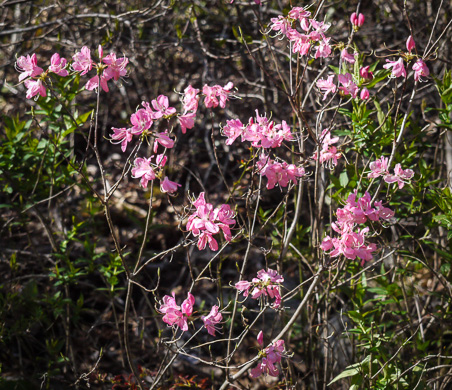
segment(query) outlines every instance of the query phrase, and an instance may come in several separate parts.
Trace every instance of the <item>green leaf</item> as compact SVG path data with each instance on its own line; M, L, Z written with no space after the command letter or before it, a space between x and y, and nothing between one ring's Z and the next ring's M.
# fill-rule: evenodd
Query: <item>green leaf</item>
M370 356L367 356L362 362L354 364L349 366L340 374L333 379L328 385L329 386L333 383L341 379L349 377L354 376L361 373L363 370L363 366L367 365L368 364L370 360Z

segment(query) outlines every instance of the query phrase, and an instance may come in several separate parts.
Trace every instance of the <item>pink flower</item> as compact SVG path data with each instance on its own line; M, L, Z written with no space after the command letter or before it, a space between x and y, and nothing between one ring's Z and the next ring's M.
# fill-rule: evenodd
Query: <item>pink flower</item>
M324 92L323 101L326 100L328 94L331 93L335 93L337 88L335 84L333 83L334 75L329 75L331 76L328 76L327 80L321 79L318 80L316 84L319 89Z
M271 18L271 20L272 24L270 26L271 30L275 31L279 31L280 32L276 35L282 34L286 34L288 30L289 30L291 25L288 19L281 15L280 15L276 18Z
M127 57L116 58L116 53L112 53L102 59L105 64L109 66L104 70L103 75L107 80L113 79L116 81L118 81L120 77L123 77L127 75L126 67L129 61Z
M252 378L256 378L262 375L262 374L277 377L280 373L274 364L281 362L281 360L285 351L284 340L279 340L271 344L263 350L261 351L260 355L263 357L255 368L251 370L250 375ZM259 345L263 347L263 335L262 331L260 331L257 338Z
M402 77L400 76L406 77L406 73L403 62L403 58L401 56L397 61L393 61L387 60L385 61L389 64L383 65L383 68L388 69L392 68L391 78L392 77L396 77L394 78Z
M300 7L294 7L289 11L288 15L290 18L295 20L297 19L301 21L303 19L308 18L311 16L311 12L310 11L306 11L304 8Z
M276 270L269 269L266 271L263 269L257 273L257 277L252 279L252 282L244 281L237 282L235 285L238 291L242 293L246 298L250 293L251 288L251 298L256 299L262 296L268 296L274 300L272 307L277 308L281 305L280 285L284 280L283 276L279 275Z
M239 136L243 135L245 128L241 121L238 119L233 119L231 120L227 120L227 124L223 127L222 132L224 136L228 137L229 138L225 141L226 145L231 145Z
M140 183L143 188L147 187L149 181L154 180L156 177L155 173L151 165L151 157L147 159L145 158L136 158L134 162L134 168L132 168L132 178L141 178Z
M76 53L73 57L73 61L72 66L73 70L77 72L82 72L81 75L85 75L87 72L91 70L93 66L93 62L91 59L90 50L88 47L84 46L85 47L82 47L81 51Z
M381 157L381 158L375 161L370 163L369 167L372 171L368 174L368 178L376 178L380 176L383 176L388 174L388 158L386 157Z
M142 109L137 110L134 114L131 115L130 120L133 126L131 130L132 130L132 134L137 135L139 135L148 130L152 126L153 122L153 121L150 114L149 114L148 110L142 108Z
M165 314L162 319L166 323L170 326L177 326L183 331L188 331L188 326L187 319L191 316L193 312L193 308L195 301L194 296L189 292L186 300L184 300L181 306L177 306L175 298L175 293L172 294L172 297L167 295L163 297L163 302L159 309L160 313Z
M211 309L210 313L206 316L201 316L201 319L204 323L204 325L210 335L215 336L215 331L218 330L215 326L219 323L220 323L222 319L222 315L219 311L219 307L215 305L211 308Z
M365 100L369 99L370 95L368 89L364 87L361 91L360 94L360 96L361 100Z
M414 71L415 72L414 77L415 81L419 81L420 79L422 82L421 76L423 76L427 77L429 74L429 70L427 66L423 60L422 59L418 59L416 63L414 64L412 68Z
M26 99L30 99L39 94L40 96L45 97L46 95L46 89L44 85L42 80L38 79L39 80L30 79L28 79L24 82L27 89Z
M186 227L195 237L198 237L198 248L201 250L205 249L208 242L210 249L214 251L218 250L218 243L213 235L222 231L224 237L227 241L231 241L232 238L229 225L235 225L235 215L228 205L224 204L214 210L212 204L206 202L204 196L204 191L199 196L197 200L192 203L196 208L196 210L193 214L189 216Z
M128 128L116 128L112 127L112 129L114 133L110 135L111 137L111 142L114 143L121 143L121 148L122 152L125 152L128 142L131 142L133 136L131 128L127 129ZM117 142L112 142L115 141Z
M345 61L350 62L348 63L354 64L355 62L355 57L356 53L352 54L349 54L347 50L347 49L344 48L341 52L341 58Z
M372 80L373 78L373 73L369 71L370 66L365 66L367 67L362 67L359 72L360 76L365 79L368 80Z
M415 42L412 36L413 35L410 35L407 40L406 43L406 47L408 51L408 52L412 53L411 52L414 48L415 46Z
M221 108L225 108L227 101L233 87L233 83L229 82L223 87L217 85L210 87L207 85L204 86L202 91L205 96L204 103L207 108L214 108L219 105Z
M182 133L185 134L187 129L191 129L194 127L195 123L196 113L194 112L190 112L179 116L178 118L181 126Z
M166 193L173 193L177 191L177 187L181 187L181 185L175 182L170 181L168 178L168 177L165 176L164 180L162 181L160 186L161 192Z
M52 55L51 60L51 66L49 67L49 71L64 77L68 75L68 71L65 68L67 64L67 60L64 58L60 58L60 54L56 53Z
M406 183L408 183L410 180L414 175L414 174L413 170L409 169L404 170L401 168L401 164L400 163L395 165L394 171L394 175L389 175L391 174L386 175L384 179L386 183L392 183L397 182L398 184L399 189L402 189Z
M26 58L23 56L19 57L16 63L16 69L21 73L19 77L19 81L21 81L28 77L35 77L40 75L43 71L43 69L37 66L37 58L34 52L31 57L28 54Z
M361 13L360 12L357 16L355 12L350 16L350 20L353 26L360 27L364 24L365 18L363 14Z
M198 94L200 91L199 89L195 89L190 85L184 90L183 103L183 111L185 112L192 111L196 112L198 107L199 98Z
M158 144L159 144L166 148L173 148L175 141L168 136L168 130L165 130L165 132L155 134L155 138L153 150L156 154L158 149Z
M325 39L321 41L317 47L317 50L315 56L316 59L320 57L325 58L329 57L331 53L331 47L329 44L330 38L325 38Z
M153 114L153 118L151 119L158 119L162 117L167 117L172 115L176 113L176 109L173 107L169 107L169 100L167 96L163 95L159 95L156 99L152 100L151 103L155 111Z
M337 166L337 161L341 156L341 152L337 153L337 147L332 145L339 141L339 137L335 137L331 138L331 133L328 129L324 129L321 134L320 139L322 143L322 147L320 151L320 163L322 164L331 160L333 166ZM318 157L317 152L316 150L312 158L316 161Z
M99 87L99 76L97 75L93 77L85 84L85 89L88 90L93 90ZM105 78L103 74L100 77L100 85L102 89L106 92L109 92L108 84L107 81L108 81L106 77Z
M343 95L349 95L349 94L354 98L356 98L358 92L358 88L356 84L353 81L352 76L349 72L344 75L340 74L338 77L339 81L342 85L342 86L338 88L345 94Z

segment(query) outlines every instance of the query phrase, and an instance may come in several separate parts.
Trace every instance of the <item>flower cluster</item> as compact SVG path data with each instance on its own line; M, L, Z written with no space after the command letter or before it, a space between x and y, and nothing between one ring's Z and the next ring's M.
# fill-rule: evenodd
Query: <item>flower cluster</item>
M338 80L340 84L339 88L341 95L346 96L350 95L352 98L356 98L358 96L359 88L353 77L349 72L344 74L338 74ZM319 79L316 84L320 91L324 93L322 100L326 100L328 94L333 93L333 94L337 91L337 87L334 82L334 75L329 75L327 79ZM369 72L369 67L364 67L360 69L360 76L364 79L372 79L373 77L372 72ZM367 100L369 97L369 91L365 87L361 89L360 98L363 100Z
M183 302L181 306L177 305L174 292L171 296L165 295L163 298L163 304L160 305L159 312L164 315L162 319L169 326L174 326L178 327L184 332L188 330L188 319L193 313L193 309L195 302L195 298L189 291L187 297ZM200 316L209 334L215 337L215 331L217 331L216 325L222 320L222 315L219 311L219 307L215 305L211 309L210 313L206 316Z
M275 364L280 362L282 358L285 351L284 340L279 340L258 352L261 359L256 367L251 370L250 375L253 378L257 378L263 374L275 377L279 376L279 372L275 365ZM263 333L261 330L257 336L257 340L260 346L263 347Z
M175 293L173 292L172 297L167 295L163 297L163 303L158 310L164 315L162 319L166 323L170 326L175 326L179 327L183 331L188 331L188 326L187 319L191 316L193 312L193 308L195 301L194 296L190 293L188 293L188 297L183 302L181 306L176 305Z
M329 57L332 51L329 42L331 38L325 36L325 32L329 29L331 23L319 22L310 17L312 13L301 7L295 7L290 10L287 17L281 15L276 18L271 19L270 31L275 31L279 35L284 35L292 44L293 53L298 53L305 56L309 54L312 48L315 48L314 58L318 58L322 57L325 58ZM301 33L295 28L298 23L304 33Z
M369 231L368 227L361 229L355 226L364 223L368 220L377 221L381 219L388 220L394 216L394 212L388 208L383 207L381 202L375 202L373 208L370 195L367 191L364 196L356 200L357 196L357 190L347 198L347 203L344 208L339 208L336 213L337 215L337 221L332 224L332 229L340 234L340 238L333 238L326 236L319 247L325 251L332 251L328 254L333 258L343 254L346 258L354 260L357 256L362 259L362 264L366 261L372 260L372 253L378 249L375 243L366 243L366 236Z
M293 141L294 139L288 124L283 120L281 124L277 124L269 119L265 116L260 116L258 110L256 110L256 118L249 118L249 122L245 127L239 119L228 120L226 126L223 127L223 135L227 137L226 144L230 145L240 136L242 142L247 141L251 142L253 147L272 148L280 147L283 141Z
M320 151L320 163L322 164L325 162L330 161L333 166L337 166L337 160L341 157L341 153L337 151L337 147L332 145L339 141L339 137L331 137L331 133L328 129L324 129L321 134L322 147ZM312 159L317 160L318 156L317 155L317 150L315 152Z
M400 77L406 77L406 71L404 65L404 58L408 60L408 61L417 56L411 53L415 46L415 41L411 35L407 38L406 47L409 52L404 54L396 61L386 60L387 64L382 67L386 69L391 69L391 77L395 78ZM422 81L421 76L428 77L429 75L429 70L422 58L418 58L412 68L414 72L414 77L415 81Z
M99 45L98 49L99 63L95 63L91 58L91 50L85 46L73 56L73 60L71 66L72 70L83 75L87 74L93 67L97 69L98 74L90 79L85 85L85 89L92 90L96 88L100 85L105 92L109 92L108 81L112 79L116 81L127 75L126 67L129 61L127 57L117 58L115 52L103 57L103 48ZM19 81L24 81L27 91L26 97L29 99L37 95L44 97L46 96L46 90L45 81L49 73L53 73L63 77L69 76L69 72L66 68L68 64L66 58L62 58L56 53L51 56L51 64L46 71L37 66L37 58L35 54L19 57L16 63L16 69L20 72Z
M232 236L230 226L235 225L235 214L232 210L229 205L224 204L214 209L211 203L206 203L204 192L201 192L197 199L192 203L196 208L196 210L188 219L186 227L195 237L198 237L198 241L197 245L199 250L204 250L208 242L208 244L210 249L214 251L218 250L218 242L213 236L221 231L222 231L225 239L229 242L232 240Z
M390 174L388 168L388 157L382 157L375 161L371 162L369 166L372 171L368 174L368 178L377 178L383 175L385 183L397 183L399 189L402 189L406 183L409 183L414 174L413 170L409 169L402 170L400 163L396 164L394 170L394 174Z
M281 303L280 285L284 280L283 276L279 275L277 271L270 269L266 271L263 269L257 272L257 277L253 278L251 282L243 280L235 284L235 288L242 293L246 297L250 294L252 299L257 299L262 296L267 296L275 300L272 306L275 308L279 307Z
M268 181L266 187L268 189L273 189L277 184L281 187L287 187L290 182L297 183L298 179L306 175L305 167L298 167L295 165L286 163L285 161L281 162L274 161L264 154L261 154L259 161L256 164L257 170L260 175L266 177Z
M140 183L143 188L147 187L149 181L155 180L157 177L161 179L162 175L162 170L166 163L167 157L161 154L156 156L156 161L154 164L152 161L154 156L147 158L136 158L134 162L134 166L132 169L132 178L141 178ZM160 188L161 192L166 193L173 193L177 191L177 187L180 187L181 185L177 183L171 181L165 176L163 180L160 181Z
M363 25L365 20L365 16L361 13L358 14L358 15L354 12L353 12L350 17L350 21L352 24L354 30L358 32L359 28Z

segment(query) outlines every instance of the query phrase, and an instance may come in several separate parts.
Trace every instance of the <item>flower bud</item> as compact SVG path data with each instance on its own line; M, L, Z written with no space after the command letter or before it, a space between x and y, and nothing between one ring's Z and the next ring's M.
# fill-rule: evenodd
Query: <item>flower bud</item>
M412 35L410 35L407 40L406 42L406 46L407 50L411 53L412 49L414 49L415 45L414 39L413 39Z

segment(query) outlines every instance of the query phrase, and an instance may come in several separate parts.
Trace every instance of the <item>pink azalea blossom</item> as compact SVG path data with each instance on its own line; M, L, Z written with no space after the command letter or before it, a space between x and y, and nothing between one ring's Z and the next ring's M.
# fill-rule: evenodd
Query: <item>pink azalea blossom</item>
M391 77L397 78L403 76L401 77L406 77L406 70L405 70L402 57L401 57L396 61L394 61L386 60L387 64L383 65L383 68L388 69L392 69Z
M104 70L103 75L107 80L113 79L116 81L118 81L120 77L123 77L127 75L127 70L125 69L129 61L127 57L116 58L116 53L111 53L102 59L103 63L109 66Z
M327 80L321 79L318 80L316 84L320 91L324 92L323 101L326 100L328 94L331 93L335 93L337 89L336 85L333 83L334 75L329 75L331 76L328 76Z
M154 147L153 148L154 153L157 153L158 147L159 144L166 148L173 148L175 141L168 136L168 130L165 130L165 132L157 133L155 135Z
M98 88L99 84L99 76L97 75L93 77L85 84L85 89L88 90L93 90ZM108 81L106 77L102 74L100 77L100 85L102 89L106 92L109 92L108 83L107 84Z
M194 127L195 123L196 113L192 112L189 112L179 116L178 115L178 119L180 123L181 127L182 133L185 134L187 129L191 129Z
M382 206L382 202L375 202L373 208L370 194L366 192L363 197L357 199L357 190L348 196L346 205L342 208L336 209L337 221L331 225L332 229L341 236L335 237L326 236L321 243L320 247L324 252L331 251L327 254L333 258L342 255L348 259L352 260L360 257L362 266L365 261L370 261L373 257L373 253L377 250L377 246L373 243L367 243L368 227L360 229L356 225L365 223L369 220L374 221L381 219L386 220L391 218L395 215L393 211ZM377 172L385 172L385 161L381 159L377 168L376 163L373 168Z
M51 66L49 67L49 71L54 73L60 76L64 77L68 75L68 71L65 68L67 64L67 60L64 58L60 58L60 54L56 53L52 55L51 60Z
M356 98L358 92L358 88L356 84L353 81L352 75L349 72L344 75L341 74L338 76L339 82L343 85L338 88L345 94L343 95L349 95L349 94L354 98Z
M172 193L177 192L177 188L180 187L181 187L181 185L175 182L169 180L168 177L165 176L164 180L162 181L161 182L160 189L162 193Z
M337 151L337 147L332 145L339 141L339 137L331 137L331 133L328 129L324 129L321 134L320 139L322 143L322 147L320 151L320 163L322 164L326 162L330 161L333 166L337 166L337 160L341 157L341 153ZM317 154L317 149L312 158L316 161L318 157Z
M419 81L420 79L422 82L421 76L425 76L425 77L429 76L429 70L427 66L423 60L422 59L418 59L412 68L414 71L415 72L414 77L415 81Z
M193 312L193 308L195 301L194 297L189 291L187 299L184 300L181 306L178 306L175 299L175 293L172 294L172 297L167 295L163 297L163 302L159 309L160 313L164 314L162 320L170 326L175 326L179 327L183 331L188 331L188 324L187 319L191 316Z
M353 64L355 63L355 57L356 53L352 54L348 53L347 49L344 48L341 52L341 58L345 61L350 63Z
M201 316L201 319L204 323L204 325L210 335L215 336L215 331L219 329L215 326L219 323L220 323L223 318L218 306L214 305L211 309L210 313L206 316Z
M322 58L326 58L330 56L332 51L331 52L331 47L329 44L330 38L326 38L318 44L320 45L318 47L317 45L317 50L315 56L316 59L322 57Z
M152 118L147 109L141 108L142 109L138 109L135 113L131 115L130 120L133 126L131 130L132 130L132 134L137 135L139 135L148 130L149 130L153 123L153 122ZM143 105L145 104L144 102Z
M76 53L73 57L73 61L72 66L73 70L77 72L81 72L81 75L85 75L86 73L92 69L94 63L91 59L90 49L88 47L84 46L85 47L82 47L81 51Z
M205 96L204 103L207 108L215 108L219 105L222 109L226 107L226 103L233 87L233 82L228 82L223 88L219 85L214 85L212 88L207 85L204 86L202 91Z
M271 18L272 25L271 23L270 28L270 29L274 31L278 31L277 35L281 34L285 35L290 28L291 25L288 19L281 15L280 15L276 18Z
M133 136L132 129L130 128L116 128L112 127L112 129L114 133L110 135L111 137L111 142L114 143L121 143L121 148L122 152L125 152L128 143L132 141Z
M134 166L132 169L132 178L141 178L140 183L143 188L147 187L149 181L154 180L156 177L154 170L151 165L151 161L152 157L148 158L149 159L143 158L136 158L134 162Z
M400 163L395 165L394 171L394 175L386 175L384 179L386 183L398 183L399 190L400 189L402 189L406 183L408 183L410 180L414 175L414 174L413 170L409 169L404 170L401 168L401 164Z
M261 154L260 158L256 165L258 170L259 175L267 177L268 181L266 187L268 189L273 189L277 184L281 187L286 187L290 182L297 183L298 179L306 175L304 167L297 167L291 163L290 165L285 162L280 163L270 159L269 157L264 154Z
M232 241L232 236L229 228L235 224L234 213L229 206L224 204L214 209L212 204L205 202L204 192L202 192L192 204L196 207L196 211L189 217L186 226L188 231L198 238L198 249L203 250L209 243L209 248L214 251L218 250L218 243L213 236L221 231L226 241Z
M411 52L415 47L415 42L412 36L413 35L410 35L407 40L406 43L406 47L408 51L408 52L412 53Z
M252 378L256 378L262 375L269 375L275 377L279 376L279 372L275 365L277 363L281 362L283 356L285 352L284 340L278 340L267 347L261 351L260 355L263 356L256 367L251 370L250 375ZM263 346L263 335L262 331L260 331L257 338L258 342L261 347Z
M185 112L192 111L196 112L198 108L199 99L199 95L200 90L193 88L190 84L184 91L183 100L182 98L183 106L183 111Z
M381 158L369 164L369 169L370 167L371 171L368 175L368 178L376 178L380 176L384 176L388 174L388 158L386 157L381 157Z
M235 284L235 286L246 298L250 293L252 299L257 299L262 296L267 296L274 300L272 307L277 309L281 304L280 285L284 280L283 276L279 275L277 271L270 269L266 271L263 269L257 272L257 277L253 278L251 282L245 281L240 281Z
M37 58L34 52L31 57L28 54L27 57L22 56L17 59L16 64L16 69L21 73L19 76L19 81L21 81L28 77L35 77L40 75L43 71L43 69L37 66Z
M153 118L151 119L158 119L162 117L167 117L172 115L176 113L176 109L173 107L169 107L169 100L167 96L163 95L159 95L157 98L151 101L152 107L153 107L155 111L153 114Z
M46 95L46 89L41 79L33 80L35 79L28 79L24 82L27 89L26 99L30 99L39 94L40 96L45 97Z

